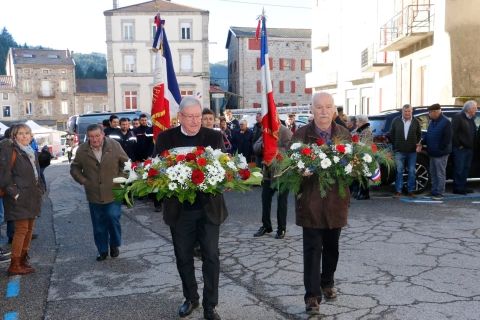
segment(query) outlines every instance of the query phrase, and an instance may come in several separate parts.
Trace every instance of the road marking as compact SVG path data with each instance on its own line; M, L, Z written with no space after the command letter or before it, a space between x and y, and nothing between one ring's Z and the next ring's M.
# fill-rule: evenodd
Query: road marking
M6 296L6 298L10 298L17 297L20 291L20 277L18 276L10 280L7 285Z
M4 314L3 320L17 320L18 318L18 313L16 312L8 312Z

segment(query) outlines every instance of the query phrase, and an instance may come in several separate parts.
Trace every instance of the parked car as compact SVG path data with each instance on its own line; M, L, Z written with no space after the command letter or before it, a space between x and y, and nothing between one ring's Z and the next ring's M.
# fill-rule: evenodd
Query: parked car
M120 119L124 117L132 120L135 118L139 118L139 116L145 112L139 111L126 111L122 112L115 112L95 113L91 113L71 116L67 123L68 131L75 134L75 139L76 145L85 142L86 138L86 130L89 125L97 123L101 124L103 120L108 119L113 114L117 115ZM150 118L148 114L146 115Z
M391 148L390 140L388 135L390 130L393 119L401 115L401 109L388 110L376 115L370 115L368 116L375 143L384 148ZM430 181L429 170L429 158L425 148L417 155L416 172L416 192L424 192L429 186ZM426 133L429 122L428 111L426 106L413 108L413 116L419 120L422 128L422 136ZM470 178L480 178L480 152L476 150L469 175ZM392 184L395 180L395 170L389 172L386 168L382 168L382 184ZM454 115L462 110L462 106L442 106L442 111L445 116L450 119ZM447 179L452 179L453 175L453 165L452 158L450 155L447 167ZM478 111L475 121L478 127L480 124L480 111ZM404 183L406 189L407 173L405 170L404 177Z

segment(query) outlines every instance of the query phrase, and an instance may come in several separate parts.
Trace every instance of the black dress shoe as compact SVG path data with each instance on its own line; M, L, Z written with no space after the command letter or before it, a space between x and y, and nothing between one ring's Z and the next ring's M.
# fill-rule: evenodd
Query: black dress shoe
M286 231L284 230L278 230L275 236L275 239L284 239Z
M204 319L211 320L221 320L220 316L218 314L214 308L212 309L204 309Z
M258 231L254 234L254 237L260 237L266 234L266 233L270 233L274 230L270 229L272 228L268 229L263 226L261 227L260 227Z
M103 261L107 258L108 254L108 252L104 253L101 253L97 256L96 261Z
M119 249L120 248L116 247L111 246L110 249L110 256L113 258L115 258L119 256Z
M185 301L179 308L178 313L181 318L185 317L191 314L194 309L195 309L199 306L199 302L197 301L193 301L185 300Z

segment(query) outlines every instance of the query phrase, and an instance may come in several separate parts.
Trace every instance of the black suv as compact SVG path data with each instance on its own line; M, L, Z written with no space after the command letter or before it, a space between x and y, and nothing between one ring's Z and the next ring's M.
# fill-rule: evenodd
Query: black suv
M368 117L374 140L380 147L391 148L389 137L389 133L393 119L401 115L401 109L388 110L376 115L369 115ZM416 192L425 192L430 182L429 169L429 157L424 149L417 155L416 172ZM422 130L422 136L426 133L429 123L429 119L427 107L413 107L413 116L419 120ZM469 175L470 178L476 178L480 177L480 151L475 151ZM462 106L442 106L442 112L449 120L454 115L462 110ZM382 184L392 184L395 180L395 171L388 172L386 168L382 168ZM449 157L447 168L447 179L452 179L453 175L453 168L452 157ZM480 124L480 111L478 111L475 121L478 127ZM407 172L405 172L405 186L407 179Z

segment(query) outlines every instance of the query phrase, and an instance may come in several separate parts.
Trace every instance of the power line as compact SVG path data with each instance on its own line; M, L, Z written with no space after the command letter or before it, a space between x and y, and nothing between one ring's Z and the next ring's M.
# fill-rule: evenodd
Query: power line
M220 1L229 2L246 4L257 5L269 6L280 7L288 8L301 9L311 9L311 7L295 6L284 5L278 4L273 4L254 2L245 1L233 0L218 0Z

